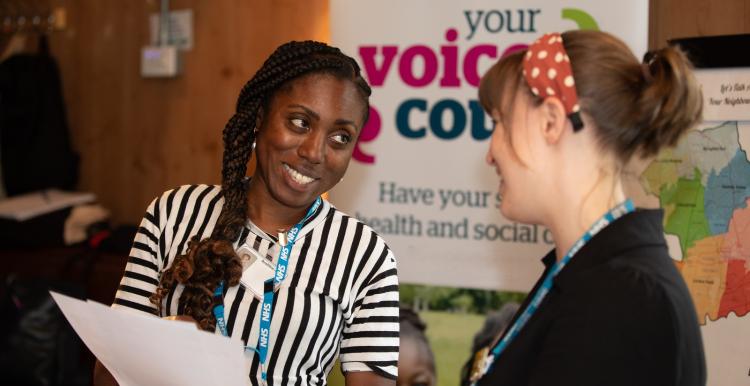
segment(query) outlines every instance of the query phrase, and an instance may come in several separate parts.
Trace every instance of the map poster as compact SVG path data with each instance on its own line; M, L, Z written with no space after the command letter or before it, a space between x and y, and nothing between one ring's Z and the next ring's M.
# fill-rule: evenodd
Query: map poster
M750 187L750 159L748 153L750 146L750 63L745 63L746 67L697 69L696 74L703 91L704 101L704 122L681 141L676 148L665 151L648 165L640 180L642 187L651 198L656 198L664 212L664 227L671 254L684 278L692 295L701 325L708 370L708 385L750 385L750 314Z

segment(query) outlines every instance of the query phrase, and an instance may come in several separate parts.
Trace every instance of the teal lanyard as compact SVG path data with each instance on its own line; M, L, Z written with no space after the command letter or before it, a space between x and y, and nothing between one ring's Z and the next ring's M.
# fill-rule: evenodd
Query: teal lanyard
M221 281L217 287L214 292L214 298L218 300L218 304L213 308L213 313L216 319L216 323L219 328L223 336L228 336L228 334L224 318L223 294L224 290L224 281Z
M274 277L267 280L264 284L264 295L260 310L260 329L258 339L257 350L262 371L262 377L263 381L267 381L267 374L265 365L270 341L271 321L271 317L273 309L274 293L273 289L282 283L286 279L288 264L288 260L295 242L305 222L313 216L323 202L319 196L308 210L304 218L297 223L286 234L287 242L285 243L281 242L282 247L279 253L278 261L276 267ZM214 307L213 312L216 319L216 323L223 335L228 337L228 333L225 322L223 301L220 301L218 305ZM222 297L224 286L223 280L213 293L215 297Z
M609 211L592 225L588 231L578 240L574 244L562 259L554 264L545 277L542 284L535 293L528 305L496 346L492 349L491 354L487 357L482 370L482 376L489 371L498 357L507 347L512 340L517 337L521 330L531 317L537 310L543 300L550 291L553 284L553 280L557 275L567 264L578 251L600 231L614 221L624 215L634 211L635 207L632 201L629 199L618 205Z

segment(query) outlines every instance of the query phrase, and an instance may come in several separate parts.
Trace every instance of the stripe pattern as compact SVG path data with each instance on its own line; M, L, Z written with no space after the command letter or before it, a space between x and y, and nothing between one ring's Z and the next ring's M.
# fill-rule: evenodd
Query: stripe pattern
M278 290L274 300L267 368L269 385L324 385L335 360L339 357L343 371L371 371L391 379L396 379L399 341L398 300L398 284L395 257L382 238L367 226L325 202L303 227L291 253L287 277ZM156 315L156 309L148 299L158 285L158 277L171 263L177 255L185 252L189 238L195 234L208 237L213 229L223 203L220 187L211 185L187 185L164 193L149 205L136 235L127 265L113 305ZM259 300L241 284L227 289L224 301L225 317L231 339L241 339L245 345L253 347L257 344L259 325ZM248 222L235 246L245 244L266 257L277 259L279 247L277 240ZM164 300L163 316L181 314L178 302L183 287L179 284ZM252 385L261 385L261 372L258 356L254 354L249 377Z

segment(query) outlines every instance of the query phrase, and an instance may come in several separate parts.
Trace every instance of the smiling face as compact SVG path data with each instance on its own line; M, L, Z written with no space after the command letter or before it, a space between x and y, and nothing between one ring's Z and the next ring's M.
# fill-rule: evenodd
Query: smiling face
M267 111L263 111L256 139L257 168L253 180L262 185L273 200L282 205L291 208L303 208L308 206L320 195L329 190L341 180L349 164L357 137L364 123L365 107L364 100L353 81L340 79L328 74L310 74L296 79L276 92L269 104Z
M500 112L495 108L491 114L495 124L486 158L487 163L494 168L500 179L498 190L502 198L500 208L502 214L510 220L528 223L539 223L536 212L539 203L536 199L540 194L540 175L535 172L537 162L542 155L537 151L535 155L534 149L539 149L537 145L538 139L534 135L534 130L539 124L539 107L535 106L531 98L519 91L509 109L507 117L503 117Z

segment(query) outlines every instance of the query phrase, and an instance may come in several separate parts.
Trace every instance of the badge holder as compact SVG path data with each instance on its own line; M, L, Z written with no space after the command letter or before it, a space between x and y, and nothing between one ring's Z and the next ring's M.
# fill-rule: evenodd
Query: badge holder
M237 252L243 267L243 273L240 281L243 286L251 292L256 299L262 300L264 293L264 282L274 276L275 266L272 262L261 256L258 252L244 244Z

